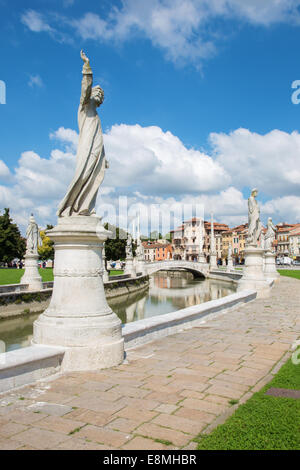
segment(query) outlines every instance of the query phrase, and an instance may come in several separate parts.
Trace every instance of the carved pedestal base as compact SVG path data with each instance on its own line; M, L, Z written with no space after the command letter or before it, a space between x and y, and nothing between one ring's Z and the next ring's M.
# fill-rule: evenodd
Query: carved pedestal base
M230 256L228 257L227 272L230 272L233 268L233 261L232 256Z
M143 259L138 259L136 263L136 268L135 266L136 274L140 274L144 276L146 273L145 263Z
M268 252L265 252L265 264L264 269L265 277L268 279L274 280L278 278L280 276L276 268L276 261L275 263L276 255L270 251L266 251Z
M103 267L103 282L106 283L109 281L109 277L108 270L107 272L104 266Z
M103 243L107 238L109 232L104 229L98 217L91 217L78 216L74 217L60 218L57 226L47 233L55 243L55 260L53 293L49 307L34 323L34 329L33 344L61 346L66 349L62 365L62 371L91 370L106 368L120 364L124 357L124 348L120 320L107 304L103 285L102 272L102 253Z
M37 254L26 254L25 257L25 271L20 281L21 284L28 284L28 290L34 291L43 289L42 279L39 273L38 268L38 263L39 255Z
M202 263L206 263L206 258L204 254L205 253L200 253L202 254L199 254L198 258L198 262Z
M210 261L209 263L210 269L216 269L217 267L217 255L215 254L210 254Z
M252 289L258 291L258 296L266 296L269 292L270 284L266 278L264 274L263 267L263 260L264 250L255 246L246 246L245 253L245 265L242 278L238 282L238 291Z
M126 262L124 274L128 275L132 277L136 277L136 273L135 266L133 258L126 258Z

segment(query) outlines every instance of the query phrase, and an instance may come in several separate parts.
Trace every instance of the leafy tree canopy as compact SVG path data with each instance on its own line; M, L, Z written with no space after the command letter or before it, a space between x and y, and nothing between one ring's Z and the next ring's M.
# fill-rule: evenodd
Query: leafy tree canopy
M23 259L26 251L26 241L21 235L20 231L17 224L13 223L9 212L9 208L5 208L3 215L0 214L0 261L5 262L11 262L15 258Z
M106 260L110 261L121 260L125 260L126 254L127 232L121 229L110 224L106 223L104 226L104 228L112 232L113 234L112 238L107 239L105 243L105 248ZM135 256L136 250L136 244L132 243L133 256Z
M54 258L54 242L47 236L45 232L48 230L52 229L54 227L51 225L47 225L46 231L45 229L41 231L40 234L42 241L42 246L38 247L38 251L40 259L43 260L47 260L51 259L52 261Z

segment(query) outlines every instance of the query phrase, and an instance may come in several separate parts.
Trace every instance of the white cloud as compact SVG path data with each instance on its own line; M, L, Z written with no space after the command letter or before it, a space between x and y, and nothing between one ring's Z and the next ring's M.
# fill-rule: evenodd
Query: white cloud
M27 10L23 15L22 13L21 19L22 23L28 27L31 31L36 32L49 32L53 31L53 30L43 17L43 15L38 12L34 10Z
M277 220L289 223L300 223L300 196L284 196L272 199L263 204L261 208L261 213L267 216L270 216Z
M110 185L116 184L121 187L135 186L135 191L139 191L143 194L176 194L214 191L223 187L229 181L229 177L222 167L209 156L197 150L187 149L181 141L169 131L163 132L158 126L142 127L136 124L131 126L123 124L113 126L110 131L106 133L105 138L106 153L110 162L110 170L107 176L107 180Z
M76 151L77 146L78 142L78 134L75 130L69 129L62 127L59 128L59 129L52 133L50 133L50 138L58 141L62 143L68 148L73 149L71 150Z
M6 164L1 160L0 161L0 182L1 180L6 181L8 179L10 179L11 175L10 171Z
M216 37L222 37L222 31L217 29L216 20L220 18L227 20L236 20L262 26L286 22L298 24L300 17L298 9L300 0L156 0L123 0L120 7L114 6L104 18L95 12L87 12L79 18L70 18L53 16L52 20L61 23L60 28L72 27L83 40L92 39L103 42L122 42L138 36L150 40L154 46L162 49L169 60L179 63L191 62L199 66L202 60L215 54L217 48ZM39 13L29 9L22 17L22 21L33 31L47 31L51 34L55 31L43 18ZM54 34L55 39L59 39L60 35ZM207 27L213 24L213 28Z
M166 213L170 207L179 213L182 206L191 205L204 208L206 219L213 210L216 220L233 225L247 221L247 197L252 186L257 186L267 199L265 203L260 203L263 220L272 215L275 222L281 221L296 222L300 221L300 194L299 190L300 160L300 135L296 132L289 134L276 130L262 136L244 129L239 129L229 134L212 134L213 154L207 155L195 149L187 149L178 137L155 126L147 127L123 124L113 126L104 136L106 154L110 164L103 185L100 189L97 204L97 212L103 216L108 209L119 207L119 196L127 196L132 218L139 204L144 204L144 216L152 205L160 206L162 213ZM49 135L63 147L53 149L49 158L44 158L32 151L23 152L12 175L6 164L0 160L0 175L5 182L0 188L0 207L10 207L17 222L26 227L29 213L34 212L41 226L56 222L56 210L73 176L75 168L75 151L78 139L77 131L61 127ZM126 223L123 216L119 223ZM110 214L116 213L114 208Z
M40 88L44 85L42 80L40 76L38 75L30 75L29 81L28 84L31 88L32 87L36 86Z
M221 134L211 133L210 139L217 161L227 173L231 175L231 181L234 186L241 188L246 186L251 187L258 187L268 195L273 196L300 193L300 135L296 130L290 134L279 130L274 130L264 135L251 132L246 129L238 129L229 134L219 133Z

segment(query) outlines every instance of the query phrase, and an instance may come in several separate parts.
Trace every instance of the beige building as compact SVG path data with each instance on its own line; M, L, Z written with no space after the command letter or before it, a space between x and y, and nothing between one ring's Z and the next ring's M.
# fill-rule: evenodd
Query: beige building
M244 257L244 251L247 237L248 233L248 224L244 224L236 227L223 232L222 235L222 248L223 246L222 255L223 258L227 258L229 245L233 246L232 247L232 253L236 261L237 262L241 262Z
M202 234L203 252L208 262L210 251L210 241L211 223L198 218L194 218L183 222L181 226L171 232L173 251L174 259L179 259L193 261L197 261L200 253L201 233L202 230ZM229 229L228 225L214 222L214 233L217 255L220 260L222 251L222 232Z

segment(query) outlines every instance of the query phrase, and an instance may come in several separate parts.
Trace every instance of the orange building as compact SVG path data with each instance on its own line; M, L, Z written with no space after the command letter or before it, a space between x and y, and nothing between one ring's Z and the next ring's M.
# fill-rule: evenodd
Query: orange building
M172 259L172 255L173 251L172 250L172 246L170 243L148 242L143 242L144 252L144 257L145 261L162 261L170 259Z

